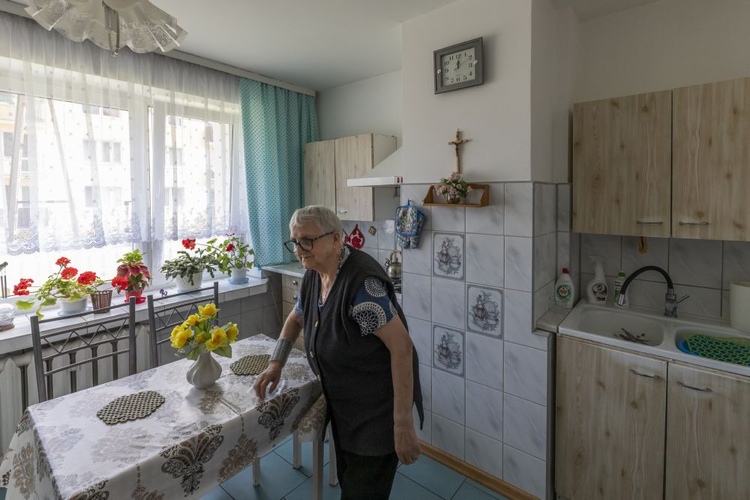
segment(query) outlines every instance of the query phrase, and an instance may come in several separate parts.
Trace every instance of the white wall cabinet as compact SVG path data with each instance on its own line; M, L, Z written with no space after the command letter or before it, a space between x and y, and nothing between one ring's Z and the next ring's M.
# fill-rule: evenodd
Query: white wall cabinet
M396 150L396 137L376 134L365 134L304 144L305 196L305 205L323 205L336 212L341 220L356 221L373 221L378 219L393 218L398 200L394 197L392 188L347 187L347 179L361 177Z

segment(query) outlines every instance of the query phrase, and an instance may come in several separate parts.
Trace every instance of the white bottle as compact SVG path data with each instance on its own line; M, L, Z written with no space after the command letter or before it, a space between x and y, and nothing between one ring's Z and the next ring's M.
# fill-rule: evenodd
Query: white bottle
M589 303L602 305L606 303L608 296L608 287L604 273L602 259L598 256L592 256L590 257L594 264L595 270L594 277L587 285L587 294Z
M555 305L568 309L572 309L575 295L573 282L570 276L568 268L562 267L562 273L555 284Z
M622 305L618 305L618 299L621 294L621 290L623 285L626 280L626 276L624 271L620 270L617 276L614 281L614 304L619 307L625 308L629 307L628 298L628 294L627 289L624 297L624 301Z

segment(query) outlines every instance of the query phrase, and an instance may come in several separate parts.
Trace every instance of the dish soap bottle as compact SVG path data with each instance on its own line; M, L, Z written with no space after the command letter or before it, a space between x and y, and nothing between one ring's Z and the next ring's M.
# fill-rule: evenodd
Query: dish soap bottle
M623 305L619 305L617 301L621 294L621 290L623 285L626 280L626 276L624 271L620 270L617 276L614 281L614 304L619 307L626 308L629 306L628 299L628 295L627 290L625 294Z
M608 295L608 287L604 273L602 259L598 256L592 256L590 257L594 264L595 270L594 277L587 285L587 294L589 303L602 305L606 303Z
M574 298L574 287L568 268L562 267L562 273L555 284L555 303L556 305L570 310L573 306Z

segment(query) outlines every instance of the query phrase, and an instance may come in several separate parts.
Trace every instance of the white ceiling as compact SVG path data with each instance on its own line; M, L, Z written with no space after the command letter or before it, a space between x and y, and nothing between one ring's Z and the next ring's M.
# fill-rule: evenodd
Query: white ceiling
M459 0L151 0L155 5L175 17L188 34L179 50L272 78L318 91L324 90L401 69L401 23ZM659 0L548 0L557 8L573 7L582 21ZM13 0L25 4L26 0Z

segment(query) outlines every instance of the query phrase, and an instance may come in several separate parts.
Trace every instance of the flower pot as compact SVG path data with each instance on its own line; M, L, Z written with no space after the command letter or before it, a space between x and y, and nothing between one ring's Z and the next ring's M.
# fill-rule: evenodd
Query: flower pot
M193 283L191 285L189 277L185 277L179 276L175 278L177 292L183 292L195 290L201 287L203 281L203 277L202 273L196 273L192 275L192 279Z
M111 304L112 294L112 290L100 290L102 291L97 291L91 294L91 298L94 311L95 314L97 314L109 312Z
M187 372L186 377L188 382L198 389L205 389L211 387L221 375L222 370L222 366L215 360L210 351L203 351Z
M231 271L231 275L229 279L229 283L234 285L247 283L249 280L247 276L247 272L248 272L247 268L243 267L244 268L233 268Z
M459 204L461 201L461 197L459 196L448 196L447 201L451 204Z
M131 296L136 298L136 304L140 304L146 301L146 298L142 296L143 290L144 289L137 289L139 290L130 291L126 291L125 296L125 303L129 302Z
M76 314L80 313L85 312L87 303L86 297L73 301L66 299L60 299L59 301L61 309L61 314L65 315Z

